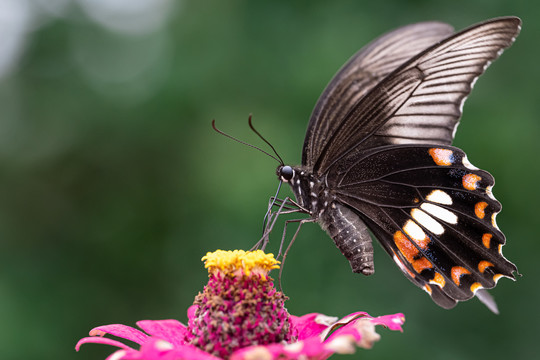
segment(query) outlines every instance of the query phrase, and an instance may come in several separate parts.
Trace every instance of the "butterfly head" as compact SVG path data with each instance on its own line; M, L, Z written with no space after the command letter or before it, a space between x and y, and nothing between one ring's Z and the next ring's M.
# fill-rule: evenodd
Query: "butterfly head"
M293 178L295 173L294 169L290 166L286 165L281 165L277 167L276 173L279 179L280 180L286 183L287 183Z

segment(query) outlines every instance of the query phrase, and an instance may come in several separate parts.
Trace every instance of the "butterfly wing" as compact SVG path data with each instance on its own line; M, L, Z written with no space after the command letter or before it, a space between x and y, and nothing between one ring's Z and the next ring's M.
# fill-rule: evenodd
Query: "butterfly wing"
M348 170L335 176L329 185L339 201L353 209L369 227L406 276L414 283L428 292L436 303L445 308L453 307L457 301L470 299L479 290L493 288L501 277L514 278L515 265L504 258L501 250L506 238L496 225L495 218L502 206L493 196L491 191L495 179L487 172L476 168L470 164L463 150L449 146L389 145L366 151Z
M402 27L383 35L367 45L350 58L332 79L321 95L313 111L308 127L303 150L303 164L312 167L325 141L336 129L340 122L359 100L381 80L405 62L427 48L452 34L454 30L450 25L438 22L423 22Z
M490 20L462 31L432 46L400 66L380 82L356 103L347 114L332 130L327 136L318 134L321 139L308 151L311 157L306 163L313 163L313 172L320 175L328 172L333 165L343 166L343 158L355 159L355 154L370 148L391 144L426 143L448 145L452 142L458 122L461 116L463 103L477 78L504 50L512 44L519 32L521 21L515 16ZM308 128L308 138L314 133Z

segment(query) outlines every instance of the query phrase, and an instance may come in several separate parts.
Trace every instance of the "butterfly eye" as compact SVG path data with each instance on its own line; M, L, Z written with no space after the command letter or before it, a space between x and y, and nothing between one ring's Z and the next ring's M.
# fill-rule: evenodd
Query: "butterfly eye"
M286 182L290 181L294 175L294 171L292 167L290 166L281 166L279 170L279 175L280 179Z

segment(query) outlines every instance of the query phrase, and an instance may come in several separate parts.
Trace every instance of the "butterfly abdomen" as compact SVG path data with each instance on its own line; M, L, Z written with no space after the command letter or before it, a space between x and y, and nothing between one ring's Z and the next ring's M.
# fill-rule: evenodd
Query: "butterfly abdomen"
M337 202L333 202L318 220L322 228L329 234L340 251L346 257L350 264L353 272L366 275L370 275L374 273L374 268L373 249L371 237L365 224L351 209Z

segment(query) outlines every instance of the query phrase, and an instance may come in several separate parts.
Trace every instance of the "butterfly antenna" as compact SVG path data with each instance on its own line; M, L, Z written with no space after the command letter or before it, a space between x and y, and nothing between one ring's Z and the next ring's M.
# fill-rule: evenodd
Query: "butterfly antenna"
M250 114L248 120L249 125L252 131L262 139L266 144L268 144L273 151L274 153L279 159L281 165L284 165L284 163L282 159L272 144L261 135L254 127L252 123L252 114Z
M281 164L283 164L283 162L279 156L278 154L279 159L267 152L258 147L240 140L218 129L215 125L215 120L216 119L212 120L212 126L215 131L220 134L237 142L247 146L255 149L267 155L277 161ZM267 140L262 139L265 141Z

